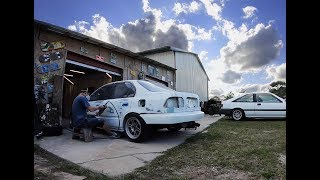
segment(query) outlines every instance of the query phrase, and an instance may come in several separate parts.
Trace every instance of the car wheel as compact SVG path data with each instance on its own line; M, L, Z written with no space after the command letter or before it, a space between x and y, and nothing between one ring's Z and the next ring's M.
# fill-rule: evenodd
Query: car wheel
M124 128L126 136L131 140L129 141L137 142L141 142L145 140L147 134L147 130L146 128L147 126L142 118L138 115L132 115L125 119Z
M238 121L243 119L245 115L243 111L244 110L238 109L234 109L232 112L232 119Z
M168 127L167 129L171 132L176 132L180 130L182 128L180 127Z

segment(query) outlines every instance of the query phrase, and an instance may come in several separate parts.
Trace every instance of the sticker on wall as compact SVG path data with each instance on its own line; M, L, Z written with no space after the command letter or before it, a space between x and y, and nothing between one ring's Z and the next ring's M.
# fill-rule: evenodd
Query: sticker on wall
M41 74L46 73L50 72L49 71L49 66L51 65L47 64L43 64L45 65L39 65L41 66L37 67L37 72Z
M142 72L139 72L138 77L139 80L144 79L145 75L144 72L140 71Z
M173 82L172 81L170 82L171 86L173 86Z
M130 73L132 76L136 76L136 72L132 70L131 69Z
M162 76L162 81L165 81L165 76Z
M97 55L96 54L96 59L102 62L104 62L104 57Z
M110 53L111 58L110 61L111 63L116 64L117 60L117 58L116 54L112 53Z
M60 69L60 67L58 63L51 63L50 66L50 71L56 71Z
M49 84L48 82L47 87L47 92L49 93L53 93L54 85L53 84Z
M63 56L64 55L60 52L49 52L51 53L46 53L40 56L39 55L39 60L41 63L45 63L47 62L61 59Z
M40 56L39 55L39 60L41 63L45 63L50 61L50 53L45 53L47 54L44 54Z
M54 52L50 53L50 59L51 61L58 60L63 58L63 53L62 53L58 51L56 52Z
M88 52L88 50L86 48L82 47L80 47L80 51L85 54L89 53Z
M65 46L65 44L64 43L60 41L55 41L57 42L41 42L41 50L44 52L53 50L58 49L64 48Z

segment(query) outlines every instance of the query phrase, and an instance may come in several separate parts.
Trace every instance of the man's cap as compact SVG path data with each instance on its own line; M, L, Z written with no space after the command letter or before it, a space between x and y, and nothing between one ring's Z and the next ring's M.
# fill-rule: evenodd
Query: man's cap
M86 89L82 89L81 92L83 93L87 93L88 92L88 88Z

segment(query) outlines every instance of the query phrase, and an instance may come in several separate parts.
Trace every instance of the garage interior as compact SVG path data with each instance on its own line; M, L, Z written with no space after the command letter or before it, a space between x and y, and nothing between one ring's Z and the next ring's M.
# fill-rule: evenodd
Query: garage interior
M68 128L69 126L69 122L71 109L74 98L78 95L81 90L89 88L87 89L90 94L98 88L103 85L108 83L122 80L122 77L111 73L106 70L91 67L86 65L82 65L81 63L75 63L69 60L66 63L65 68L63 88L63 93L62 116L62 126Z

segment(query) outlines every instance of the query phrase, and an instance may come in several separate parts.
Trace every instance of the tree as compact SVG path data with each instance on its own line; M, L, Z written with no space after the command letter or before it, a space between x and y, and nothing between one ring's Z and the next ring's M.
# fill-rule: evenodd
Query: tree
M279 96L279 97L286 98L286 82L280 81L275 81L277 82L273 82L269 85L272 87L269 88L269 92L273 93Z
M224 100L226 100L230 99L234 97L234 92L233 94L231 90L227 95L226 95Z

